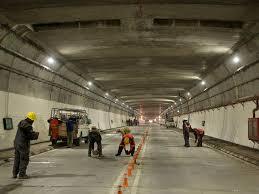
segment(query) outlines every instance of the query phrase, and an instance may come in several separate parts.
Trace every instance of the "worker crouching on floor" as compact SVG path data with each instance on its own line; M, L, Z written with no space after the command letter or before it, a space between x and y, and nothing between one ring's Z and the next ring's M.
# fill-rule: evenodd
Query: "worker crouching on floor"
M185 119L184 121L183 119L183 134L185 143L184 146L186 147L190 147L189 139L189 135L191 128L191 126L189 122Z
M21 121L18 125L18 129L15 138L14 142L15 154L13 169L13 178L17 178L18 173L19 175L19 179L28 179L29 177L26 173L27 167L29 163L30 145L30 141L33 140L37 140L39 135L39 133L38 132L34 132L33 129L32 125L33 123L36 119L36 114L33 112L29 112L27 115L26 119Z
M126 128L127 129L121 130L122 135L122 139L120 145L119 144L118 154L117 152L116 156L120 156L122 152L123 148L125 151L126 155L130 155L133 156L135 151L135 145L134 136L130 133L130 129ZM125 146L129 144L130 146L130 150L126 150Z
M200 128L193 128L193 130L195 138L195 144L197 141L197 147L202 147L202 140L205 133L204 134L204 129Z
M102 154L102 144L101 142L102 138L100 133L98 129L94 126L93 126L90 131L88 135L89 147L88 152L88 156L91 157L91 153L94 149L94 144L97 143L97 148L99 157L100 157L104 156Z

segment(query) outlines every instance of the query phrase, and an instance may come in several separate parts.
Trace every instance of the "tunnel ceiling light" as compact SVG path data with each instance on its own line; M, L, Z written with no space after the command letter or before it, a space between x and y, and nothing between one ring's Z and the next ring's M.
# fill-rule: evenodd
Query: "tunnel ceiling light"
M189 97L191 95L189 91L187 94Z
M205 85L206 83L207 82L203 81L202 80L201 85Z
M107 96L109 96L109 93L107 92L104 94Z
M233 62L236 64L240 62L240 58L237 56L236 55L233 59Z
M182 100L180 97L179 101L181 102Z
M178 105L176 104L178 103L174 102L175 105Z
M178 113L181 111L177 110Z
M91 86L92 84L91 80L90 82L89 80L88 85Z
M55 62L54 58L50 57L47 59L47 62L50 64L54 64Z

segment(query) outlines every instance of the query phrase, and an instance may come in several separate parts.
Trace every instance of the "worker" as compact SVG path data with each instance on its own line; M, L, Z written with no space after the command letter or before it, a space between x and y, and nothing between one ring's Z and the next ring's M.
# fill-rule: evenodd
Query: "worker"
M61 123L61 121L57 118L56 114L55 116L50 118L49 120L48 118L49 128L49 132L50 140L52 143L52 145L55 145L57 141L59 133L58 132L58 127Z
M190 147L189 140L189 135L191 128L191 126L189 122L185 119L183 121L183 134L185 143L184 146L186 147Z
M130 153L132 157L133 156L135 151L135 145L134 136L130 133L130 129L129 128L125 128L123 131L123 136L120 144L118 150L117 154L114 156L120 156L122 152L123 148L125 151L126 155L130 155ZM130 150L126 150L126 145L130 145Z
M94 126L93 125L89 133L88 137L89 143L88 156L91 157L91 153L93 149L94 151L94 144L97 143L97 148L99 157L100 157L104 156L102 154L102 144L101 142L102 138L100 133L96 127Z
M73 143L73 139L74 127L75 123L74 118L70 117L66 123L67 133L67 147L70 148L72 147Z
M202 140L205 133L204 134L204 129L200 128L193 128L193 130L195 138L195 144L197 141L197 147L202 147Z
M17 178L18 173L19 175L19 179L28 179L29 177L26 173L27 167L29 163L30 143L31 140L37 140L39 135L39 133L38 132L34 132L33 129L32 125L33 123L36 119L36 114L33 112L29 112L24 120L23 120L19 122L18 127L15 138L14 143L15 154L13 168L13 178Z

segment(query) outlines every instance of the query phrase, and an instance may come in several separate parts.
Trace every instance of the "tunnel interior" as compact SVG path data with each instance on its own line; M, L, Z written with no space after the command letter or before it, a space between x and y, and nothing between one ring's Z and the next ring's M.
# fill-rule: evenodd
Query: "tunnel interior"
M152 146L147 148L147 160L159 169L161 164L152 159L151 149L159 150L159 143L163 144L171 155L170 149L176 149L177 157L181 157L181 152L177 152L177 145L168 143L164 140L169 137L179 142L179 128L182 128L183 120L188 120L192 127L203 129L206 135L206 142L214 148L230 147L234 150L238 148L243 153L257 157L259 146L259 115L258 111L259 87L259 3L252 0L127 0L98 0L92 1L72 0L1 0L0 7L0 152L12 149L18 123L24 118L27 112L36 112L38 117L33 126L41 133L35 145L49 141L49 120L52 108L84 110L92 121L89 127L95 126L115 141L117 140L110 131L128 125L129 120L137 119L142 127L141 133L145 134L145 127L152 128L149 142ZM208 162L201 165L211 165L214 156L217 160L225 160L214 152L209 154ZM10 183L0 191L6 192L17 184ZM154 181L154 179L140 179L142 186ZM110 140L105 139L107 150L111 149ZM6 128L8 118L12 120L12 127ZM164 127L172 127L176 130L168 132ZM61 148L58 157L66 157ZM194 159L193 167L201 168ZM106 158L108 162L115 162L114 158ZM200 156L206 160L206 151ZM165 153L161 150L161 157L165 159ZM133 127L136 137L140 134ZM138 193L146 193L145 188ZM157 139L151 135L158 134ZM145 167L147 173L151 169ZM75 149L78 153L83 150ZM162 133L168 133L165 137ZM238 165L233 161L232 165ZM185 173L181 178L185 179Z

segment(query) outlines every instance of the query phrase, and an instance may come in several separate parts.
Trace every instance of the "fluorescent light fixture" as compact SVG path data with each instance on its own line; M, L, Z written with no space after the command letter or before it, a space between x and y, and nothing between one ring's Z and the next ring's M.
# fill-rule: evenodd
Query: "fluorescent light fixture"
M92 84L91 80L90 82L89 80L88 85L91 86Z
M233 62L236 64L240 62L240 58L237 56L236 55L233 59Z
M201 83L201 85L205 85L207 83L203 80Z
M54 58L50 57L47 59L47 62L50 64L54 64L55 61Z

